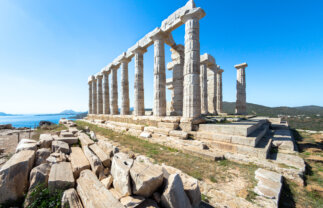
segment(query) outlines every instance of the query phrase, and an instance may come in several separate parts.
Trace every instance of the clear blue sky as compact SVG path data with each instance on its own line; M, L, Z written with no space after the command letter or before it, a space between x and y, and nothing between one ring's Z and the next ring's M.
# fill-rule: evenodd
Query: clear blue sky
M121 0L115 1L98 0L94 1L86 0L0 0L0 112L15 113L53 113L68 109L83 111L87 110L88 102L88 90L87 79L89 75L96 73L147 33L160 25L162 21L177 9L185 4L187 0ZM247 101L268 106L295 106L315 104L323 107L323 0L302 1L298 0L272 0L268 1L250 0L196 0L196 5L205 9L206 15L200 22L200 31L201 53L210 53L216 58L216 62L224 69L223 78L223 97L225 101L235 101L236 69L232 66L246 61L250 66L246 69L247 77ZM145 105L151 108L153 101L153 47L150 47L144 57ZM133 87L134 65L132 61L129 65L130 98L133 107ZM184 26L173 32L175 42L184 44ZM170 61L170 49L166 46L166 62ZM171 77L171 73L167 70L167 78Z

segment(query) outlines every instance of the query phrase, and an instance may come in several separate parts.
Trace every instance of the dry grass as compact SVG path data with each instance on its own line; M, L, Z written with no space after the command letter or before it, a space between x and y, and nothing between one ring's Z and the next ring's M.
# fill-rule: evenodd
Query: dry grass
M323 135L311 134L293 132L298 144L300 151L300 155L305 161L307 165L306 178L306 186L302 187L288 180L286 182L285 190L283 194L285 195L286 199L285 207L315 208L323 207L323 167L322 163L308 160L308 158L313 155L319 156L323 156Z
M244 165L226 160L222 160L217 162L212 161L196 156L185 153L179 150L167 147L159 144L151 143L145 140L133 136L117 133L111 130L99 127L95 125L80 121L76 121L79 129L84 129L86 125L97 134L105 137L113 141L117 142L122 146L133 152L145 155L155 160L156 163L164 163L167 165L175 167L192 176L198 179L218 184L234 182L238 177L243 179L247 184L246 190L241 192L242 197L247 198L250 190L255 184L254 177L254 173L257 167L254 165Z

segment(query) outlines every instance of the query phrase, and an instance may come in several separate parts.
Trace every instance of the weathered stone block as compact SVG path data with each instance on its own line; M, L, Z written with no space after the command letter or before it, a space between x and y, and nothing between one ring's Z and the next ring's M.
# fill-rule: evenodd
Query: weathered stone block
M97 178L90 170L86 170L82 171L78 180L77 181L77 191L80 197L84 207L89 208L124 208L124 206L114 197L110 191L103 186L103 185Z
M85 155L80 147L71 147L71 150L70 159L73 172L74 178L78 178L81 171L85 170L86 169L90 169L91 167L89 162Z
M16 200L22 197L24 193L28 187L28 177L29 173L33 166L35 155L35 151L31 150L23 150L15 154L4 164L0 170L0 203L3 203L8 200Z
M59 162L61 163L54 164L52 165L49 176L48 183L48 187L50 192L54 192L56 190L65 190L71 188L73 188L75 184L75 182L72 169L71 164L67 162Z

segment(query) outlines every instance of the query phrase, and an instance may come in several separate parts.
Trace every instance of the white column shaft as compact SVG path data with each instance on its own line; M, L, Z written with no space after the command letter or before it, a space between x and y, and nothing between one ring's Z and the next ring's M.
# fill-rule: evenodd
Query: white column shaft
M199 20L196 16L186 20L185 25L185 51L184 74L184 92L183 113L183 117L192 118L199 117L201 113L201 105L200 82L200 54L199 31Z
M119 69L114 69L116 68L112 69L112 78L111 83L112 81L111 90L111 114L113 115L117 115L118 113L118 91L117 74L117 70Z
M89 88L89 105L88 114L92 114L92 82L88 82Z
M165 54L164 41L161 37L160 39L155 39L154 42L154 105L153 110L154 116L166 116L166 83L165 62Z
M97 114L97 83L96 79L93 79L92 82L92 112L93 114Z
M201 99L201 113L203 114L207 114L208 112L208 97L207 74L207 65L205 64L201 64L200 69L200 75Z
M143 73L143 54L144 53L136 51L138 52L135 52L135 72L134 91L134 115L139 116L141 116L145 114L144 103L144 92Z
M103 75L103 89L104 87L103 92L104 90L103 95L103 114L110 114L110 101L109 84L109 73L105 72Z
M129 89L128 72L128 62L121 62L121 99L121 115L129 115L130 111L129 96Z

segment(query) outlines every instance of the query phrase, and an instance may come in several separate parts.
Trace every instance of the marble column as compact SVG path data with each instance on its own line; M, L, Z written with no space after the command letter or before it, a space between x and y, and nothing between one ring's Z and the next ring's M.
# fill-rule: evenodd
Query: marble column
M134 115L138 116L142 116L145 115L144 98L144 92L143 73L143 55L147 50L139 47L133 51L135 59L135 71L134 90Z
M246 110L246 85L245 72L245 68L248 66L247 63L243 63L234 66L237 70L237 83L236 90L237 88L236 101L236 106L235 113L239 115L244 115L247 113Z
M224 70L223 69L219 69L218 71L217 69L217 80L216 84L217 82L216 95L216 100L217 104L216 107L217 113L223 113L222 102L223 102L222 91L222 74Z
M93 114L97 114L97 81L93 75L92 77L92 112Z
M111 114L113 115L117 115L118 113L118 86L117 77L118 67L120 66L113 66L111 69L112 73L111 88Z
M217 115L216 106L217 106L216 99L217 82L216 78L217 74L217 65L215 64L211 64L213 65L209 65L207 70L208 88L208 112L214 115Z
M110 71L104 71L103 74L103 114L110 114L110 100L109 83L109 77Z
M89 89L89 103L88 114L92 114L92 77L89 77L88 81Z
M97 114L103 114L103 98L102 81L103 75L100 73L96 76L97 80Z
M165 41L166 35L159 29L156 33L151 36L152 41L153 39L154 45L154 96L153 115L156 116L166 116L166 82L165 61Z
M208 98L207 77L207 63L205 62L201 62L200 69L200 82L201 104L201 113L203 114L207 114L208 112Z
M123 115L129 115L130 113L129 93L129 89L128 72L128 63L132 60L124 58L120 60L121 66L121 105L121 110L120 114Z
M185 25L185 47L184 70L184 87L183 118L195 118L200 116L201 112L201 105L200 82L200 54L199 31L199 19L205 16L205 12L200 8L194 8L189 12L182 17L182 20Z
M171 86L169 86L169 89L172 90L171 96L172 106L172 110L170 113L171 116L182 116L183 104L183 78L184 58L184 46L182 45L178 45L174 46L170 49L172 54L171 53L172 62L168 63L167 68L168 70L172 70L173 72L173 77L171 81Z

